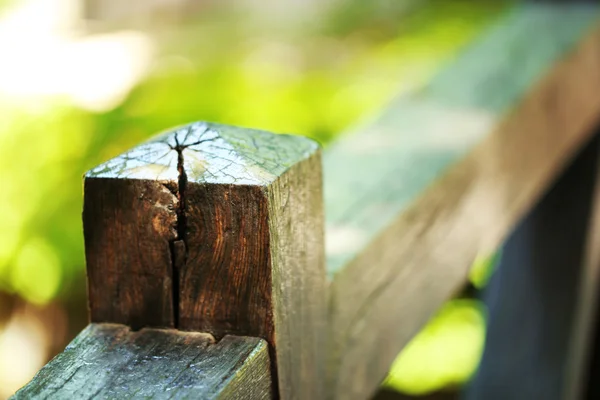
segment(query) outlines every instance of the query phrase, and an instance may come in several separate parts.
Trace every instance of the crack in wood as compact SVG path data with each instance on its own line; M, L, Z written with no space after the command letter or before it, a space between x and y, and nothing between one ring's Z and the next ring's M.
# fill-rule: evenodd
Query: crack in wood
M171 149L177 152L177 168L178 174L177 191L178 205L176 211L176 226L177 238L171 243L172 263L172 277L173 309L174 327L179 329L179 317L180 289L179 291L180 271L185 265L187 257L187 245L186 241L187 225L186 205L185 192L188 180L184 165L184 158L183 151L187 146L180 142L176 133L174 137L176 145ZM186 139L189 134L191 127L186 134Z

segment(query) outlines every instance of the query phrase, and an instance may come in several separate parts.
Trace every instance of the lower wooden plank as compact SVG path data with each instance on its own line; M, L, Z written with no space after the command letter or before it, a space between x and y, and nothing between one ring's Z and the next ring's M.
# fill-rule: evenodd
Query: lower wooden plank
M227 336L217 343L211 335L203 333L185 333L172 330L146 329L134 332L124 325L110 324L91 324L75 338L65 350L38 372L34 379L14 395L12 399L111 399L134 398L173 399L269 399L273 398L267 342L258 338Z

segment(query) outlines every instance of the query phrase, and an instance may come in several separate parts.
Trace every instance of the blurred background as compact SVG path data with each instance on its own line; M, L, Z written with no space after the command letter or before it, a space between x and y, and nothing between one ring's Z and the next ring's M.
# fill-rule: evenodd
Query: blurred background
M504 10L506 1L395 0L131 0L0 0L0 399L8 397L29 380L87 324L87 313L82 226L82 173L166 128L198 119L310 136L326 146L351 126L376 115L392 97L417 88ZM483 345L485 312L476 298L494 263L484 254L473 268L472 283L457 299L450 301L397 358L380 396L434 396L448 399L475 371Z

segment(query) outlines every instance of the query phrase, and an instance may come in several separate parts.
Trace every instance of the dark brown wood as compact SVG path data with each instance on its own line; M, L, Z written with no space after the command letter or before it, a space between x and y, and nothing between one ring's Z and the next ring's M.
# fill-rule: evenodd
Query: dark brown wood
M177 198L161 181L96 177L91 173L85 177L85 193L83 217L88 278L88 290L91 318L92 322L111 322L127 324L137 329L145 326L174 327L171 257L170 243L176 239L176 218Z
M274 374L282 398L320 398L323 392L324 364L322 360L325 323L325 283L322 185L319 147L306 138L205 123L194 123L171 131L96 168L86 175L84 217L92 321L125 323L136 328L144 326L173 326L181 330L208 332L219 338L232 334L265 338L270 346Z
M185 189L185 238L187 253L185 264L179 271L179 329L205 331L219 337L230 333L262 337L270 342L272 359L276 360L279 391L283 398L319 398L322 394L323 364L321 360L325 310L325 287L320 156L318 149L313 143L303 138L221 126L211 125L211 129L218 132L219 139L187 148L183 159L196 157L201 154L219 158L219 169L212 174L196 174L188 167ZM212 136L209 130L194 137L196 142Z
M217 343L211 335L204 333L185 333L173 330L145 329L134 333L125 325L109 324L91 324L60 354L37 373L33 380L15 394L12 399L112 399L135 398L172 399L272 399L273 393L267 342L257 338L226 336Z
M259 186L237 185L215 185L189 184L186 190L187 207L186 212L188 221L186 239L189 245L186 263L180 273L180 305L179 328L186 330L193 330L210 332L219 337L232 333L263 337L274 341L273 308L271 283L272 279L270 253L267 198L263 188Z

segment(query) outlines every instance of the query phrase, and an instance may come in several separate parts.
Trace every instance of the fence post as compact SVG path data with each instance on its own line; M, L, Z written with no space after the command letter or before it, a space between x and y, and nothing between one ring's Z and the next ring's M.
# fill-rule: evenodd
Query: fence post
M85 178L84 222L91 316L92 321L124 323L134 327L165 326L187 331L203 331L220 338L227 334L261 337L269 342L274 375L278 383L281 398L322 399L324 373L323 350L325 303L324 237L320 151L316 143L304 138L207 123L194 123L173 130L90 171Z

